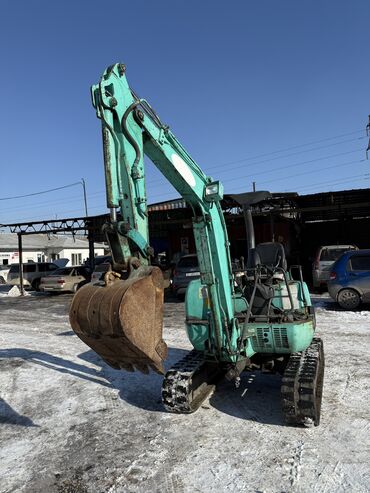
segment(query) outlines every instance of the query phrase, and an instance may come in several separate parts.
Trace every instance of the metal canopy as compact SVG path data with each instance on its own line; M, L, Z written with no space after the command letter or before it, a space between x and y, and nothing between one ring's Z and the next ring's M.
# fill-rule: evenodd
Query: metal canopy
M51 234L74 234L81 231L85 231L87 233L89 244L89 253L90 265L91 269L94 256L94 234L98 228L96 221L92 221L92 218L88 217L81 217L77 218L67 218L59 220L55 219L31 222L7 224L1 224L0 227L8 227L12 233L16 233L18 237L19 265L20 289L22 295L24 295L23 268L22 269L23 259L22 235Z
M31 222L8 224L1 224L0 227L8 227L12 233L22 234L22 235L47 233L52 234L63 233L61 234L73 233L80 231L90 231L90 218L86 217L81 217L79 218L71 218L56 220L56 219Z

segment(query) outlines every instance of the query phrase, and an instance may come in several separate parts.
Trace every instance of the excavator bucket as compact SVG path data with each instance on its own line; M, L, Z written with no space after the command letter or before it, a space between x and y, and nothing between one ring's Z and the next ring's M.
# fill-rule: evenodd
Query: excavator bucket
M149 367L160 374L164 373L163 361L167 356L167 346L162 337L163 313L163 276L161 270L157 267L142 266L133 272L126 281L118 279L106 282L106 285L88 284L81 288L74 296L70 310L70 325L79 338L103 358L105 362L114 368L130 371L138 370L144 373L149 373Z

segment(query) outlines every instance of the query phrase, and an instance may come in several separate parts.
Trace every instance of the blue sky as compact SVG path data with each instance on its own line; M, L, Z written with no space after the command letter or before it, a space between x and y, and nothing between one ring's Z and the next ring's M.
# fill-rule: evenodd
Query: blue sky
M126 63L128 80L137 93L148 100L206 173L223 182L226 193L250 190L255 180L259 189L305 193L353 188L370 187L370 162L364 158L368 140L364 131L370 111L369 98L370 66L368 60L368 42L370 7L368 0L345 1L305 0L154 1L72 1L2 0L0 7L1 113L1 144L0 149L1 177L0 198L36 192L76 182L84 178L87 184L89 214L106 212L100 126L90 102L89 86L97 82L106 66L118 61ZM84 213L81 185L31 198L0 201L0 223L78 216ZM147 185L149 202L172 199L177 193L148 162Z

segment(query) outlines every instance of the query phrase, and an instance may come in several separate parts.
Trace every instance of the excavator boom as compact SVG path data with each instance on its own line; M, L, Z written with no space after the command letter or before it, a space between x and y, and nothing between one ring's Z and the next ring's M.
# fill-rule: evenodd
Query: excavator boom
M113 271L102 285L89 285L81 289L74 298L70 313L70 322L77 335L114 367L129 370L136 368L144 372L150 367L159 372L163 371L162 361L166 355L166 346L162 339L163 290L160 269L148 266L153 251L149 244L147 203L145 183L144 156L145 153L193 209L193 228L202 282L207 288L206 296L210 307L208 316L211 327L208 349L213 358L224 359L225 348L232 354L231 341L235 341L239 334L237 321L234 316L233 295L233 283L226 228L220 204L223 194L222 184L206 176L180 143L145 100L139 99L128 85L123 64L116 64L106 70L98 84L91 87L92 101L102 125L107 204L110 211L110 222L103 227L111 249L113 261Z

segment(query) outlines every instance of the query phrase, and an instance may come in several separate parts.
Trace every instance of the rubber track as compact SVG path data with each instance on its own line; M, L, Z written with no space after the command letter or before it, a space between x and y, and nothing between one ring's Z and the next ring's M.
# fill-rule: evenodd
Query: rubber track
M281 389L282 401L282 409L286 423L294 425L318 426L320 422L321 403L324 371L324 358L323 345L322 341L319 337L315 337L308 348L304 351L291 354L288 364L283 376Z
M186 413L190 413L194 412L214 389L215 385L208 383L206 379L202 380L202 371L206 366L203 353L195 350L193 350L173 366L165 375L162 386L162 400L165 407L169 412ZM194 385L194 377L197 373L198 386Z

